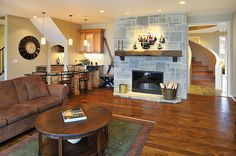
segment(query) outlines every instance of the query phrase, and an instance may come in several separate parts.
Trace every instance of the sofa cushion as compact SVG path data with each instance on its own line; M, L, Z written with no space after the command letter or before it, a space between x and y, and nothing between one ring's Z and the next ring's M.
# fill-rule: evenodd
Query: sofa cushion
M45 83L37 82L25 82L25 84L27 89L29 100L34 99L40 97L49 96L49 91L48 93L47 85Z
M28 105L29 105L36 108L36 110L37 108L39 112L43 112L47 110L56 106L60 105L62 102L61 98L57 96L47 96L43 97L37 98L31 100L22 102L21 104Z
M40 82L44 83L44 82L40 76L28 76L24 77L20 77L12 80L16 89L18 100L19 98L19 102L23 101L28 100L28 94L25 84L25 82Z
M36 108L22 104L14 104L16 105L12 105L4 107L0 110L0 115L5 117L7 121L7 124L11 124L23 119L32 115L36 114L38 112L37 108Z
M12 81L10 80L6 80L8 81L0 81L0 108L14 104L19 102L18 101L16 90Z
M6 126L7 124L6 118L4 117L5 116L0 114L0 128Z

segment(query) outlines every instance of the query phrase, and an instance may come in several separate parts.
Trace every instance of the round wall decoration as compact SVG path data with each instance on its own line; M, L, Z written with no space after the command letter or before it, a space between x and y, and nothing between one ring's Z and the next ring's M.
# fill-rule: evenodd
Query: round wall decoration
M19 44L18 48L21 56L26 59L31 60L37 57L40 51L40 44L39 42L35 37L31 36L27 36L23 38L22 38Z

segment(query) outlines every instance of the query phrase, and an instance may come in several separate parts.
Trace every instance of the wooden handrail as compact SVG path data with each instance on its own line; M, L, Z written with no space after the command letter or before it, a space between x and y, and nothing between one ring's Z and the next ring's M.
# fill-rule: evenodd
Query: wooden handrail
M4 47L2 47L0 50L1 51L2 51L6 48Z
M106 49L107 48L110 60L110 64L108 70L107 69L107 74L109 74L111 69L112 66L113 68L114 60L110 49L106 38L104 36L103 39Z
M3 47L0 49L1 59L1 66L0 77L4 72L4 62L3 64L4 60L3 62L4 56L4 51L5 47Z

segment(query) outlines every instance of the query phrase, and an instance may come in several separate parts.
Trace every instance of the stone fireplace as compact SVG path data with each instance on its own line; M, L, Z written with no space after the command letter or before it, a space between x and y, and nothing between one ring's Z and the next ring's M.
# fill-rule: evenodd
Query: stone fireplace
M144 71L137 70L133 70L132 73L132 92L150 93L153 94L160 94L161 96L161 92L160 83L163 83L163 72Z
M114 57L114 95L117 96L148 100L155 101L163 101L160 91L156 91L159 89L158 83L160 83L161 79L157 82L151 81L151 83L146 83L147 79L137 78L143 80L143 82L135 82L133 78L134 74L134 71L142 71L144 75L145 73L150 76L150 74L157 73L158 79L162 74L164 83L170 81L175 82L179 84L177 95L178 99L178 102L187 98L188 76L188 57L187 52L188 48L187 35L188 31L187 22L187 17L185 13L176 13L178 14L157 15L138 17L121 18L117 19L115 26L115 49L118 49L118 41L123 41L124 50L133 50L133 46L135 42L138 43L137 40L140 35L150 32L154 34L164 36L167 42L163 46L163 50L182 50L182 57L178 57L176 62L170 57L160 56L125 56L125 60L121 60L119 56ZM128 93L124 95L119 93L119 84L128 84ZM157 45L153 45L149 50L157 50ZM143 50L141 46L137 43L137 50ZM139 87L136 87L137 83Z

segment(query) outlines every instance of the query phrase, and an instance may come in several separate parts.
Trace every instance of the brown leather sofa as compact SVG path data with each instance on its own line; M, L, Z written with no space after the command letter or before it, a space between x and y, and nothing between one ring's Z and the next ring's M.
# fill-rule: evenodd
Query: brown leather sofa
M3 81L0 82L0 143L1 143L21 133L34 127L35 119L39 113L41 113L47 110L67 102L68 87L63 85L58 85L54 84L46 85L40 76L29 76L25 77L22 77L11 80Z

